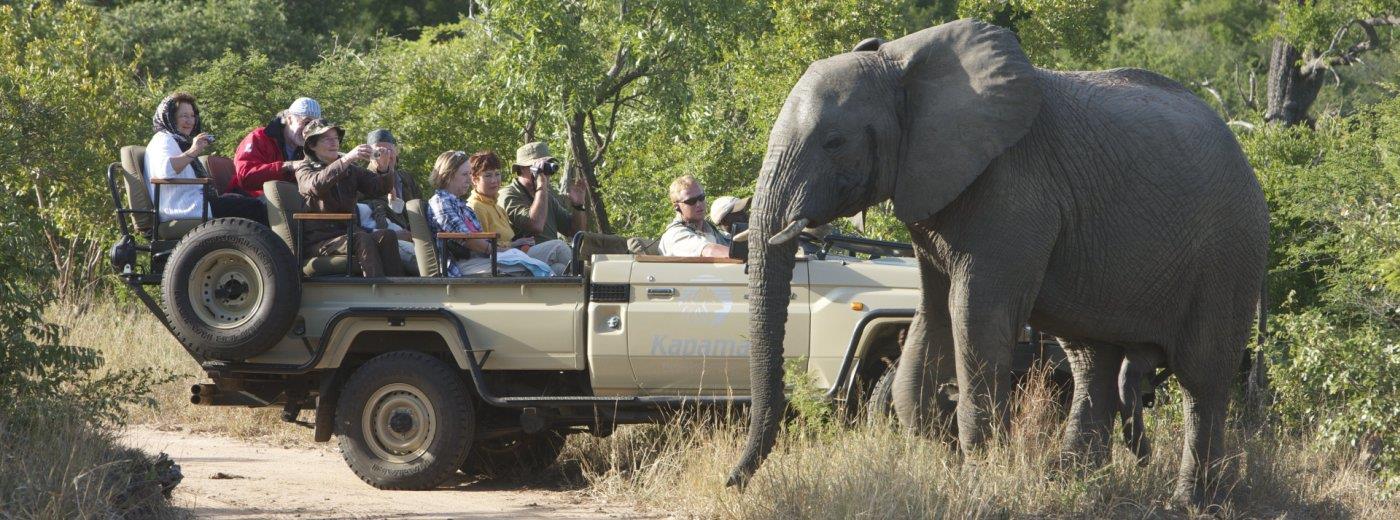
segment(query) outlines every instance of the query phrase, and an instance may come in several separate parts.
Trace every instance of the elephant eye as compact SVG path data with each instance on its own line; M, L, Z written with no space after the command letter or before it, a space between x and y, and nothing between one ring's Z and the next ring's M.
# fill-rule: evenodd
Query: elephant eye
M846 141L844 137L838 135L830 138L823 144L823 148L829 151L833 151L839 148L844 145Z

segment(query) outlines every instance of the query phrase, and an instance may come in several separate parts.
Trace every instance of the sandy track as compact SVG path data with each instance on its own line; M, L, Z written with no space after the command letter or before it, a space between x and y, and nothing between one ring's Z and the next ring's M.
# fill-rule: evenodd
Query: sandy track
M411 519L450 518L510 519L607 518L658 518L629 509L593 502L574 492L536 489L504 488L487 484L461 483L431 491L380 491L362 482L349 469L331 443L314 447L286 448L256 444L228 437L132 427L122 436L125 443L152 453L165 452L181 467L185 478L175 491L174 504L192 512L197 518L228 519L296 518L301 519L340 518L388 518Z

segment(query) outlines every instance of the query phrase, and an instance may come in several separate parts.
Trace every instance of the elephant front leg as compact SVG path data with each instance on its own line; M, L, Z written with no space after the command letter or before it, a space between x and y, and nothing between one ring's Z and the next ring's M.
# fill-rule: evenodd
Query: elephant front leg
M1120 408L1118 377L1123 361L1122 350L1118 347L1100 344L1089 344L1061 339L1074 379L1074 394L1062 444L1061 467L1096 467L1103 464L1109 457L1109 443L1113 421Z
M947 305L948 293L948 279L943 275L927 267L920 273L923 278L923 299L908 331L902 350L893 387L893 404L901 424L907 429L922 432L949 432L955 403L942 392L942 386L955 380L956 376L953 366L953 341Z
M993 430L1004 433L1009 431L1010 421L1008 402L1012 391L1011 356L1018 328L1024 317L1004 306L969 303L950 305L955 346L956 370L958 385L957 421L961 448L965 455L981 448L992 438ZM955 294L952 301L960 300Z

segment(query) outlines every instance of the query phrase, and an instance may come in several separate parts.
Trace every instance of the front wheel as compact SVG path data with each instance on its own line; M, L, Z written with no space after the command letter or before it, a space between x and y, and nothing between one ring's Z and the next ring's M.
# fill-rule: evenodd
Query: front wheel
M402 351L384 354L374 358L354 372L346 383L338 404L335 425L343 457L358 477L378 489L415 490L432 489L448 480L463 462L472 444L475 431L475 412L464 381L455 369L442 361L423 353Z
M898 365L898 358L894 361L889 363L873 387L866 403L866 417L871 425L883 424L887 422L893 423L897 421L893 404L893 381Z

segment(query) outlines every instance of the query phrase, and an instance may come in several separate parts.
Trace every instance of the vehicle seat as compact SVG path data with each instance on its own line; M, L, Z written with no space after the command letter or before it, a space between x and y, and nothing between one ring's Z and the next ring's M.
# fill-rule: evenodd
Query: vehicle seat
M273 231L285 242L292 251L296 252L296 225L292 218L292 214L306 212L304 201L295 184L283 181L269 181L264 183L263 189L267 202L268 222ZM330 256L317 256L301 259L303 275L310 277L347 274L348 255L332 255ZM303 251L302 256L307 257L307 253ZM302 244L306 248L312 244Z
M405 202L405 212L408 217L410 232L415 248L415 255L418 271L422 277L436 277L441 276L441 268L438 261L438 254L427 218L427 203L421 199L414 199Z
M206 155L199 158L209 176L213 181L215 187L218 193L223 194L228 193L229 186L235 173L235 164L231 158L219 156Z
M154 210L148 177L144 169L144 146L133 145L123 147L120 152L123 177L126 189L126 201L129 209L146 210ZM202 222L200 219L177 219L160 222L158 234L152 235L152 227L156 220L155 215L144 213L131 213L136 229L155 239L166 240L178 239Z

